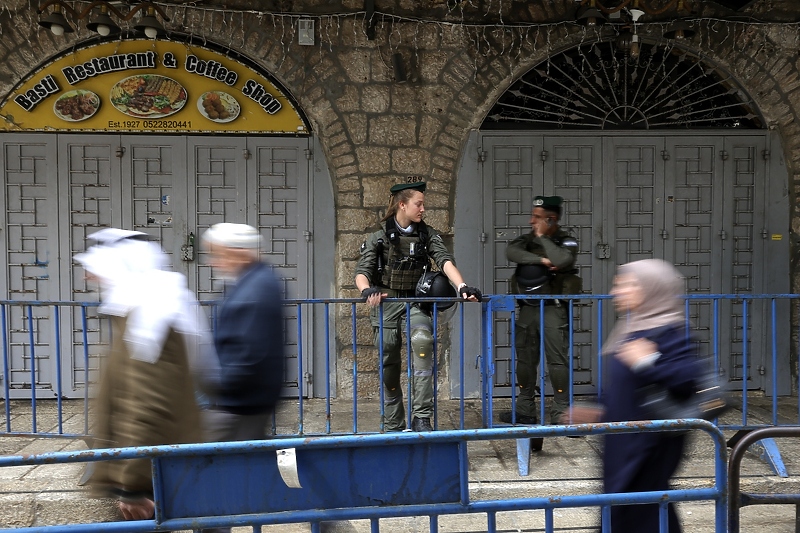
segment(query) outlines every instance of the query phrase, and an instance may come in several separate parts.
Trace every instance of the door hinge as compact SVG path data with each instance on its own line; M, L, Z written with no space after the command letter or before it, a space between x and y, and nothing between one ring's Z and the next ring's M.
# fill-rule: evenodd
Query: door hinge
M121 146L118 146L115 151L115 154L117 158L121 158L124 156L125 152L125 147Z
M767 239L769 235L768 230L765 228L763 228L761 232L761 235L763 239Z
M766 374L766 370L765 366L761 365L758 368L758 370L759 374L763 376L764 375Z
M304 152L306 159L310 161L313 157L313 151L310 149L305 149Z
M669 235L669 234L666 229L662 229L660 232L660 235L662 239L667 239Z
M727 233L724 229L719 232L719 236L721 240L726 240L727 238Z
M725 150L721 150L719 153L721 159L724 161L728 159L728 152Z
M312 233L312 232L306 230L306 231L303 232L304 237L306 241L307 242L311 242L313 234Z
M249 160L251 156L251 152L247 149L243 149L242 153L243 157L245 160Z
M487 241L488 237L487 233L483 232L481 232L479 236L479 240L481 243L485 243Z
M770 156L770 150L765 149L765 150L762 151L762 157L765 161L769 160Z
M487 158L487 153L484 149L478 148L478 161L481 162L485 162Z
M547 150L542 150L542 151L540 155L541 161L545 162L548 159L549 153Z
M670 158L669 152L666 150L662 150L661 153L662 159L665 161L669 160Z

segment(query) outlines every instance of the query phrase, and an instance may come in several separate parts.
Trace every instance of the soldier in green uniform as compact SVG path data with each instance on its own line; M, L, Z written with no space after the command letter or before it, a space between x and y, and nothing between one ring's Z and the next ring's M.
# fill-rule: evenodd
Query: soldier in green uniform
M530 221L532 232L516 238L509 243L506 250L508 260L519 265L539 265L549 268L550 278L537 290L537 294L577 294L582 290L575 266L578 249L578 242L559 226L562 198L558 196L536 196ZM535 395L538 383L537 372L540 360L540 300L520 299L515 329L515 342L517 362L516 376L521 390L516 402L516 412L513 422L525 424L534 424L538 422ZM544 351L551 383L554 391L554 400L550 415L552 423L558 423L559 417L569 406L569 339L568 320L569 306L567 301L555 298L544 301ZM524 288L518 285L516 277L512 277L511 288L514 293L524 293ZM500 421L512 423L512 411L500 412Z
M370 317L374 332L375 345L380 346L379 306L386 297L406 298L414 297L417 283L433 261L457 289L458 294L465 300L480 301L482 295L478 289L467 286L455 264L453 256L447 249L439 233L423 221L425 181L412 182L393 185L387 212L381 223L381 229L371 234L361 246L361 256L356 267L355 284L371 308ZM413 431L430 431L434 400L432 367L433 333L432 317L416 305L411 305L409 314L413 369L411 413ZM401 302L383 303L383 381L385 396L385 427L387 431L401 431L406 428L405 413L401 383L401 334L406 328L406 305Z

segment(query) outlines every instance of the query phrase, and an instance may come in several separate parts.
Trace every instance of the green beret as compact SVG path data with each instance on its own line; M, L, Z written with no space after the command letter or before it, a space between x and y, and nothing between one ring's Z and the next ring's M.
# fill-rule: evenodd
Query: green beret
M563 201L562 197L558 196L537 196L534 198L533 205L535 207L541 207L547 210L554 209L559 209Z
M410 189L418 190L420 192L424 192L426 188L426 182L422 181L417 182L403 183L397 184L391 187L390 191L392 195L393 195L403 190Z

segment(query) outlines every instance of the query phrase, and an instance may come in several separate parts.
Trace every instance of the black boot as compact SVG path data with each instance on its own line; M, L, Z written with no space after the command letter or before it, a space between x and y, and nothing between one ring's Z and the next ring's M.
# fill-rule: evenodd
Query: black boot
M412 420L412 430L416 432L433 431L433 429L429 418L420 418L414 417Z

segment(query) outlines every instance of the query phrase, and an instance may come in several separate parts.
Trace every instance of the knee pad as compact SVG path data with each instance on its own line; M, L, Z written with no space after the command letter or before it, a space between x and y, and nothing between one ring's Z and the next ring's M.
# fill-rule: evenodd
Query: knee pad
M425 327L417 327L411 330L411 344L414 354L420 357L432 357L433 340L432 331Z

